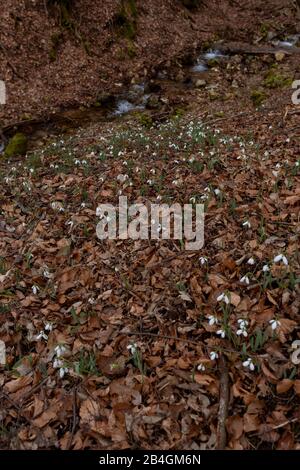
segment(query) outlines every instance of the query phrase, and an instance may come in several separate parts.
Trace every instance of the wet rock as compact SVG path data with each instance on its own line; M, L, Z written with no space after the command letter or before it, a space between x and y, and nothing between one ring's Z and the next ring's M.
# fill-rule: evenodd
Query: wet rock
M202 79L198 79L195 84L195 88L196 87L198 88L205 87L207 83L206 80Z

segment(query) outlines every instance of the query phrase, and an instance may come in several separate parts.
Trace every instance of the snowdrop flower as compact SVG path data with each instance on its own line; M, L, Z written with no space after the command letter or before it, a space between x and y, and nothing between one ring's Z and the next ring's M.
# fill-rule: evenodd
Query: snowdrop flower
M196 198L197 197L193 196L190 198L190 202L193 204L197 203L196 202Z
M273 261L275 262L273 263L278 263L282 261L285 266L288 266L289 262L288 264L288 259L282 254L278 254L280 255L275 256Z
M205 265L208 261L207 257L205 257L201 256L199 259L199 261L201 265Z
M272 173L275 178L277 178L279 173L279 171L277 171L273 170Z
M230 303L230 300L228 296L224 293L220 294L217 298L217 301L220 302L224 301L227 305Z
M69 368L63 367L59 369L59 374L60 378L63 378L66 373L68 373L69 370L67 369Z
M149 186L153 185L153 181L150 179L148 179L147 182L147 184L151 185Z
M99 217L103 216L102 211L102 209L99 205L96 209L96 216Z
M269 323L271 326L272 330L276 330L277 327L281 325L280 321L273 319L272 318L269 322Z
M212 315L209 315L208 318L209 322L208 322L210 326L211 326L218 323L218 318Z
M150 173L153 174L157 173L156 172L156 171L153 167L151 170L150 168Z
M199 364L197 367L197 370L201 372L204 371L205 371L205 366L203 364Z
M43 272L43 276L46 278L50 279L51 278L51 274L50 273L46 268Z
M38 286L34 285L32 287L32 291L34 295L37 295L38 291L40 290Z
M92 297L91 296L88 300L88 301L91 305L95 304L95 299Z
M209 356L212 361L216 360L219 356L217 352L213 351L211 352L210 352Z
M250 229L251 228L251 224L248 220L244 222L243 222L242 226Z
M55 353L58 358L62 356L63 356L63 354L68 350L62 345L57 345L54 349Z
M136 353L137 349L137 344L135 343L133 343L129 345L128 344L127 348L133 356Z
M253 257L252 257L248 259L247 264L252 265L256 264L255 263L255 261Z
M222 329L219 330L215 333L220 336L222 337L220 338L225 338L226 334L224 330Z
M238 336L244 335L242 336L247 337L248 335L247 330L244 328L240 328L242 329L237 330L236 335L237 333L237 337Z
M177 180L173 180L172 183L172 184L176 186L177 184L178 186L178 181Z
M46 323L45 328L43 328L47 331L50 331L51 332L53 328L53 325L50 323Z
M243 366L250 369L252 371L256 370L255 369L255 366L251 358L249 358L241 364L243 365Z
M81 205L82 208L85 208L86 207L86 203L84 202L82 202Z
M71 221L67 221L66 224L67 225L71 226L70 227L70 229L72 229L74 225L74 221L70 220Z
M45 333L42 329L36 337L36 341L37 340L43 339L48 340L48 337L46 333Z
M221 194L221 190L217 188L217 189L214 190L215 195L219 196Z
M269 272L270 270L269 266L267 265L268 264L264 265L262 269L264 273L265 272Z
M55 358L53 362L53 367L56 368L62 368L63 366L63 361L59 359Z
M74 163L76 164L74 165L79 165L80 164L80 160L76 159L75 159Z
M242 283L248 285L250 284L250 280L248 276L246 275L244 276L240 279L241 284Z
M126 174L122 175L124 174L119 174L117 177L117 181L122 182L120 183L124 183L128 178L128 175Z

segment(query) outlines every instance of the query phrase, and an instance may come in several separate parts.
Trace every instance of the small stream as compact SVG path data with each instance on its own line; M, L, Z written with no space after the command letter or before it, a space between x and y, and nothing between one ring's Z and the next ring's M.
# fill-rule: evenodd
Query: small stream
M230 56L224 55L219 49L213 49L200 53L193 63L185 66L183 70L187 79L181 81L171 80L165 70L158 71L157 76L148 83L140 83L131 85L127 90L114 97L108 105L74 108L53 114L50 119L25 121L11 126L6 126L3 130L6 137L5 141L16 132L23 132L29 137L30 149L39 146L44 145L45 141L51 137L63 134L70 134L76 129L87 126L93 123L111 121L122 118L131 113L152 109L151 102L162 103L164 98L163 92L180 94L180 91L186 91L188 87L194 86L198 79L206 78L215 60L221 64ZM281 40L276 40L273 38L269 38L269 45L285 48L294 47L300 42L300 33L292 36L286 36ZM0 154L4 151L6 142L5 143L0 139Z

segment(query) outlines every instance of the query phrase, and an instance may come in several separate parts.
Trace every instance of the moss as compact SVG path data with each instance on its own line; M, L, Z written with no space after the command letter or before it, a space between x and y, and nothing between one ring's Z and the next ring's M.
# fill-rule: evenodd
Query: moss
M289 86L292 84L292 79L289 78L281 74L276 72L273 67L267 74L265 78L263 83L265 87L274 89L275 88L281 88Z
M51 61L55 61L57 57L58 48L59 48L62 38L62 33L59 32L52 35L50 39L51 39L51 47L49 53L49 58Z
M256 107L260 106L266 98L266 94L261 90L255 89L257 90L253 90L251 94L251 99L253 103Z
M10 158L17 155L23 155L26 153L27 149L27 145L28 141L26 136L22 133L19 132L14 135L10 140L4 152L4 156L8 158Z
M176 120L180 119L185 115L186 111L185 109L179 107L177 108L176 108L170 118L172 119L170 120Z
M134 58L136 55L136 49L132 41L128 39L127 42L127 51L129 58Z
M149 129L152 127L153 123L152 117L149 114L145 113L135 113L135 115L138 121L142 126L147 128Z
M135 0L122 0L120 9L115 18L115 23L119 30L121 35L127 39L132 40L135 38L137 31L136 19L137 17L137 9L136 5Z

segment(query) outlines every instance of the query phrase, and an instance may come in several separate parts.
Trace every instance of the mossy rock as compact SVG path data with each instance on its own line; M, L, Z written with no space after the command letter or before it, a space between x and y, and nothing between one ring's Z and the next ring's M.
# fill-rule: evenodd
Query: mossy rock
M135 116L140 124L144 127L148 129L149 129L152 127L153 123L152 117L149 114L145 113L135 113Z
M258 107L263 103L266 98L266 94L261 90L253 90L251 94L251 99L253 103L256 107Z
M27 138L24 134L19 132L14 135L10 140L6 148L5 147L4 155L5 157L10 158L19 155L25 155L27 150L28 139Z

